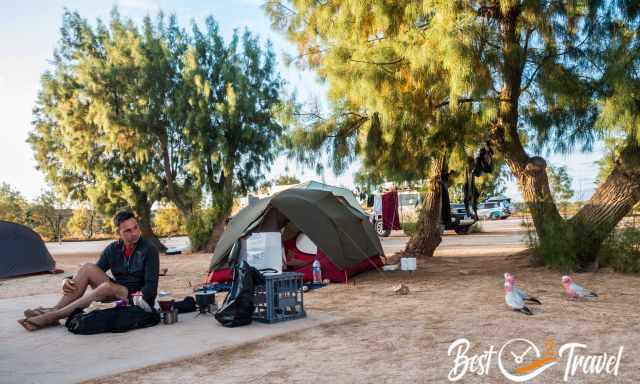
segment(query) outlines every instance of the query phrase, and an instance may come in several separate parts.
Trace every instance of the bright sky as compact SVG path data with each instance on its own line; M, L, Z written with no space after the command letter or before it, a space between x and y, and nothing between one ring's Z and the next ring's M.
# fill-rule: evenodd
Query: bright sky
M175 0L119 0L115 1L63 0L21 0L4 7L0 15L0 115L2 119L0 126L0 182L7 182L30 199L35 198L46 186L44 176L36 169L31 149L26 142L32 119L31 111L39 88L39 78L48 66L58 39L63 9L77 10L83 17L93 22L97 17L108 21L111 8L117 4L121 14L138 21L148 14L155 15L161 8L166 14L175 13L181 25L186 26L193 19L200 23L209 15L213 15L219 24L224 37L228 40L234 29L247 27L254 33L271 40L281 63L282 52L294 53L295 49L279 34L270 29L270 23L261 8L262 0ZM566 165L573 182L576 198L588 198L593 191L593 181L597 172L594 163L599 155L575 153L568 156L554 156L549 159L553 165ZM338 177L328 170L322 175L295 165L285 159L278 159L272 168L269 179L285 174L295 173L303 181L313 179L332 184L352 187L354 174L359 164L354 164L342 175ZM290 91L295 90L302 99L322 98L326 88L316 82L313 74L280 65L280 72L287 81ZM517 200L521 199L514 182L509 182L507 195Z

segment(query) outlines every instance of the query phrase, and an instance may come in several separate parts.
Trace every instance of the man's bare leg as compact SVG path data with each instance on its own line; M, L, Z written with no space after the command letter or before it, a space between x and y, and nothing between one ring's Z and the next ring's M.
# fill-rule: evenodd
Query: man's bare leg
M61 299L53 308L57 310L62 308L73 302L83 296L88 286L91 286L94 290L103 283L110 281L108 275L102 270L94 264L86 263L81 267L72 280L74 281L75 290L70 293L64 293Z
M94 289L101 284L110 280L106 273L99 268L95 264L85 263L78 271L72 280L74 289L70 292L63 289L63 295L57 304L52 307L40 307L33 309L28 309L24 311L24 316L30 318L54 310L60 309L71 303L84 295L88 286L90 286Z
M54 310L41 315L28 318L27 324L23 322L27 319L19 321L23 326L29 330L33 330L56 322L61 319L69 316L75 309L88 307L93 301L100 301L108 299L120 299L124 300L128 299L128 291L126 287L112 282L104 282L88 294L78 299L59 309ZM35 325L34 329L30 328L31 323Z

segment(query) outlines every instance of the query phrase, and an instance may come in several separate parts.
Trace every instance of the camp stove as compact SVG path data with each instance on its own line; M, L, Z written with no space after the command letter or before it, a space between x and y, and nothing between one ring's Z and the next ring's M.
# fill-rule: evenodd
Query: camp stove
M203 291L199 291L195 293L196 305L198 309L198 313L196 316L208 314L213 315L217 308L215 298L215 291L210 291L205 288Z

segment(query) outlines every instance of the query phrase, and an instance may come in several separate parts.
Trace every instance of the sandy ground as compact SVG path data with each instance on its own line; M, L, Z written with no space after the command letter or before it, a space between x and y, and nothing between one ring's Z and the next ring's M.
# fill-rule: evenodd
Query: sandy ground
M418 271L413 273L372 271L357 277L347 285L336 284L305 294L305 307L341 316L344 321L262 341L237 348L216 351L184 360L166 363L95 381L91 383L281 383L371 383L447 382L454 366L454 355L448 356L449 345L460 338L467 338L472 346L465 356L480 355L493 345L496 351L512 338L527 338L543 351L545 342L553 340L556 352L561 345L572 342L585 344L587 348L577 351L583 355L616 355L624 345L618 376L586 374L579 368L575 376L568 376L569 383L640 383L640 313L640 276L619 274L608 271L573 276L576 281L598 292L600 299L593 301L570 301L563 297L559 272L528 266L523 244L504 240L519 229L515 227L505 232L485 228L486 233L474 235L483 245L469 249L455 242L445 242L434 258L418 261ZM208 263L208 255L162 256L161 267L169 268L169 275L160 279L160 289L170 291L177 296L190 293L189 283L201 282L203 267ZM519 285L542 300L543 306L530 306L536 315L530 317L507 310L504 305L502 273L509 271L516 276ZM44 275L0 282L0 298L54 292L59 286L60 276ZM493 355L487 372L467 372L459 382L468 383L509 383L498 368L497 356ZM566 353L557 364L528 383L561 383L568 360ZM81 263L95 260L96 254L57 256L58 265L72 273ZM504 366L512 373L514 366L506 351L524 352L526 346L515 343L505 349ZM391 288L401 283L408 285L411 292L406 296L393 295ZM387 238L383 242L389 244L399 239ZM532 361L528 354L524 363Z

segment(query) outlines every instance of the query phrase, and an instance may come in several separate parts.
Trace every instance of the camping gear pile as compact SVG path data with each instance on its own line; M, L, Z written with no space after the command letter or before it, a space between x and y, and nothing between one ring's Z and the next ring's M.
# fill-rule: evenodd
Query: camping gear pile
M334 282L344 282L358 273L382 266L383 249L372 225L353 195L348 190L331 191L328 185L324 190L292 188L257 201L241 210L228 224L215 249L211 259L209 283L219 283L233 280L232 288L215 317L223 326L234 327L248 324L253 320L270 323L300 318L305 316L303 301L304 282L314 281L314 264L316 278L323 277Z

